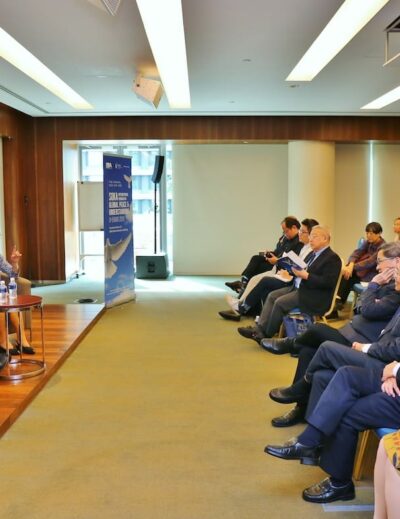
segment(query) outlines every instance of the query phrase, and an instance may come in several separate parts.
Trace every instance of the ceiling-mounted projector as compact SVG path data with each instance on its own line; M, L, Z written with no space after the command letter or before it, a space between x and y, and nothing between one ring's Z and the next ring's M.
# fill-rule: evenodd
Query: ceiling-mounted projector
M133 89L137 96L141 99L151 104L155 108L157 108L163 93L163 90L161 82L156 80L144 78L139 75L135 79Z

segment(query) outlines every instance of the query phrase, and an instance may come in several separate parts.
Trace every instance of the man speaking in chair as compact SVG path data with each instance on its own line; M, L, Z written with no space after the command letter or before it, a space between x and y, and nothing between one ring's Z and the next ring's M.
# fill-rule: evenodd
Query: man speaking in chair
M284 316L296 308L309 315L323 315L330 307L333 295L342 266L341 259L330 247L330 233L327 227L320 225L312 227L309 241L312 251L305 259L307 267L301 270L291 269L296 278L292 286L273 291L269 295L265 303L257 325L253 327L239 328L239 333L243 336L260 342L262 338L273 337L279 330Z

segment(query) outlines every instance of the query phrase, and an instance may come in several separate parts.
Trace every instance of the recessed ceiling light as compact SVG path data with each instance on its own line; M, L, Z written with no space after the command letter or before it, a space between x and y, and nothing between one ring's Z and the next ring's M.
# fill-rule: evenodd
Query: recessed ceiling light
M242 62L249 62L253 61L249 58L246 58L242 59Z
M188 73L185 39L182 10L181 0L136 0L147 36L170 107L180 109L186 109L191 107Z
M74 108L79 109L94 109L91 105L63 81L38 59L11 36L0 27L0 56L58 97Z
M341 6L286 79L286 81L311 81L347 44L375 15L390 0L345 0Z
M360 108L365 110L369 109L373 110L380 109L400 99L400 85L390 91L367 104Z

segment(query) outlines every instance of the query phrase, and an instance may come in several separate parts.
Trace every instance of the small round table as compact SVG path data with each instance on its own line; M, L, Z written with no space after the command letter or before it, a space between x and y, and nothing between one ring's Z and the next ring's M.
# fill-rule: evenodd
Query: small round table
M19 335L21 337L22 322L21 317L22 313L34 309L39 310L40 314L41 338L41 359L31 359L24 356L22 345L18 357L7 364L0 373L0 379L5 380L18 380L38 375L45 371L45 350L44 341L43 316L42 297L31 295L19 295L13 299L8 297L6 301L0 303L0 313L4 314L5 325L7 341L7 353L8 351L8 340L9 330L8 315L13 312L17 312L20 318L19 323L20 328Z

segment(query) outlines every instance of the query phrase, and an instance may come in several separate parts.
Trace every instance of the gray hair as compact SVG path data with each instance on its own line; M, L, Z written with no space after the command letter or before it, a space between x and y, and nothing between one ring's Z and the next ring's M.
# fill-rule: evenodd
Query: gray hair
M323 235L327 238L328 242L330 241L331 237L330 229L327 226L323 225L315 225L314 227L313 225L311 232L313 232L317 230L320 230Z
M396 241L398 242L393 242L385 243L379 248L379 252L380 250L386 258L395 258L400 257L400 241Z

